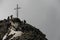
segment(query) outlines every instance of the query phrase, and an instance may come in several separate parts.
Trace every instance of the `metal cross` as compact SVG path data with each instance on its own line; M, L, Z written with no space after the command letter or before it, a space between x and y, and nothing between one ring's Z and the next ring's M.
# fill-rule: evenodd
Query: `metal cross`
M16 15L17 13L17 17L18 19L18 14L19 16L18 11L20 8L20 6L19 8L17 3L17 7L13 9L17 11Z

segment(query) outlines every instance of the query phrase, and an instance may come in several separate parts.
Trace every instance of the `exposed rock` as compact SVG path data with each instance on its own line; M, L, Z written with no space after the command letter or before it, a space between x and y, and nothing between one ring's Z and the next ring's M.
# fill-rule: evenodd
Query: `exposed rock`
M27 23L26 23L25 19L24 22L20 20L19 18L14 18L11 16L11 18L8 17L7 19L4 19L4 20L0 20L0 40L2 40L5 35L6 35L6 38L4 40L47 40L46 35L43 33L40 30ZM20 36L19 35L15 36L17 33L19 34L21 32L23 33ZM11 33L11 28L15 33ZM11 39L13 37L13 39ZM19 33L18 32L19 32ZM11 33L11 34L10 33ZM7 34L7 35L6 34ZM10 35L9 34L10 34ZM15 37L14 36L15 36Z

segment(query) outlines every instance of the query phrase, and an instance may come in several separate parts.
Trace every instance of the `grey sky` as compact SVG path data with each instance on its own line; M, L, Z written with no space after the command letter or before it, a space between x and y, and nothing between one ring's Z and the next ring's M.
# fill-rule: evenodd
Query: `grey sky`
M60 28L60 0L4 0L0 1L0 19L2 19L6 18L10 15L13 14L15 18L16 16L16 11L13 9L16 8L16 4L18 3L20 5L18 6L22 8L20 9L19 10L19 17L21 20L25 20L24 19L30 24L38 28L44 33L47 35L48 40L60 40L60 30L59 32Z

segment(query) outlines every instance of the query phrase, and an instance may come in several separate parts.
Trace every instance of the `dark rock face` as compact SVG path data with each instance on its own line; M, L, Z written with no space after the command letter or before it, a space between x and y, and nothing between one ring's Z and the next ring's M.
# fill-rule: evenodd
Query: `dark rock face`
M0 40L2 40L5 34L7 33L7 37L3 40L47 40L46 35L44 34L38 29L27 23L26 23L25 19L24 22L22 21L18 18L11 18L10 20L8 16L8 19L0 20ZM14 31L18 32L16 31L21 31L23 34L20 36L13 37L16 33L9 35L10 31L9 32L9 28L14 30ZM14 37L13 38L13 39L10 38ZM17 25L17 26L16 27L16 25ZM14 28L12 28L12 27L13 27Z
M3 37L8 30L9 25L10 25L8 21L4 20L1 20L0 23L0 40L2 40Z

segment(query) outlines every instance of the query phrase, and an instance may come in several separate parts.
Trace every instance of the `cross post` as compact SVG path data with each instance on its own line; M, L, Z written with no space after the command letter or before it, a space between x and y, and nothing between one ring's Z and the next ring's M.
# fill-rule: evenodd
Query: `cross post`
M13 9L16 10L17 13L16 14L18 19L18 14L19 16L18 11L20 8L20 6L19 8L17 3L17 7Z

